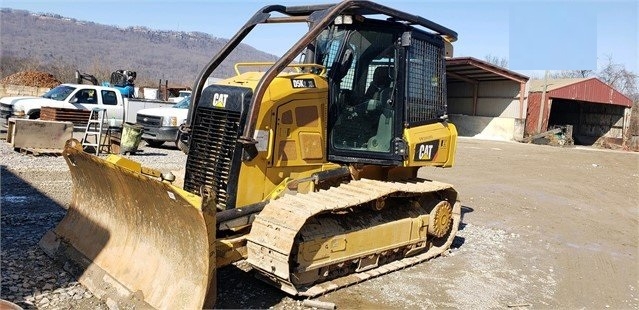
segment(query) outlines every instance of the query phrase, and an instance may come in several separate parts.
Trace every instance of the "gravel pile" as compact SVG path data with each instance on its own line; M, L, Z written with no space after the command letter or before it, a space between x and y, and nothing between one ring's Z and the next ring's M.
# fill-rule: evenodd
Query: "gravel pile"
M0 84L20 85L27 86L35 87L52 88L57 86L62 83L52 75L48 73L36 71L22 71L8 76L0 80Z

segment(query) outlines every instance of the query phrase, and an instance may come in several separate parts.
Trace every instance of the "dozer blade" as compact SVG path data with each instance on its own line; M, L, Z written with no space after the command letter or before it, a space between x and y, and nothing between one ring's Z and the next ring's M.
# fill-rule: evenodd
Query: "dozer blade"
M47 254L63 262L66 269L76 274L81 282L98 297L136 308L181 309L200 309L206 304L213 305L215 297L215 280L214 247L209 247L214 241L214 232L210 241L207 232L208 213L203 215L201 201L205 200L166 183L113 163L83 152L78 140L68 140L63 155L69 167L74 187L72 200L66 215L55 228L47 232L39 244ZM210 282L210 293L207 297L207 286ZM134 162L120 158L130 164Z

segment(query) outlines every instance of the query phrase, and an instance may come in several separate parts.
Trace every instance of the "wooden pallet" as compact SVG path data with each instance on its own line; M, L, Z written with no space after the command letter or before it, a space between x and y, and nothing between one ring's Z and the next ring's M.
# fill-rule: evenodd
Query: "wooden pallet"
M48 107L42 107L40 114L40 120L63 121L69 121L73 123L75 127L86 127L86 125L90 115L91 110L79 109L60 108Z
M15 151L19 152L24 155L38 156L49 157L57 157L62 155L62 150L58 149L49 149L27 148L14 148Z

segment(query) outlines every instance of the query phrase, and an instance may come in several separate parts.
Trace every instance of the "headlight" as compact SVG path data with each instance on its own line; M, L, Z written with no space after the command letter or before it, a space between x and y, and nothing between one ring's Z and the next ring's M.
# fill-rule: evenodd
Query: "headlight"
M23 118L25 115L25 114L24 110L14 110L13 113L14 116L19 118Z
M177 121L177 117L173 116L174 117L170 117L169 124L170 126L174 126L174 127L178 125Z

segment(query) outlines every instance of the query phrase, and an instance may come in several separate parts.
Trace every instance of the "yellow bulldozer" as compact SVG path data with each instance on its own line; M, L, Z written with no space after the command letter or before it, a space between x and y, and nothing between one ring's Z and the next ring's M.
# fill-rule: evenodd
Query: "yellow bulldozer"
M182 186L172 184L175 177L120 156L97 157L83 152L79 141L69 139L63 154L72 175L73 197L65 218L39 241L47 254L63 262L96 296L139 307L165 309L214 308L216 300L216 269L245 260L259 277L292 295L312 297L431 259L449 249L459 227L461 205L451 185L417 177L420 166L451 167L454 162L457 134L455 127L447 121L445 57L450 56L457 33L430 20L369 1L349 0L334 4L293 6L271 5L260 8L201 71L194 86L187 123L181 127L180 146L188 154ZM236 75L205 87L206 80L256 25L274 23L308 23L308 30L276 63L236 63Z

